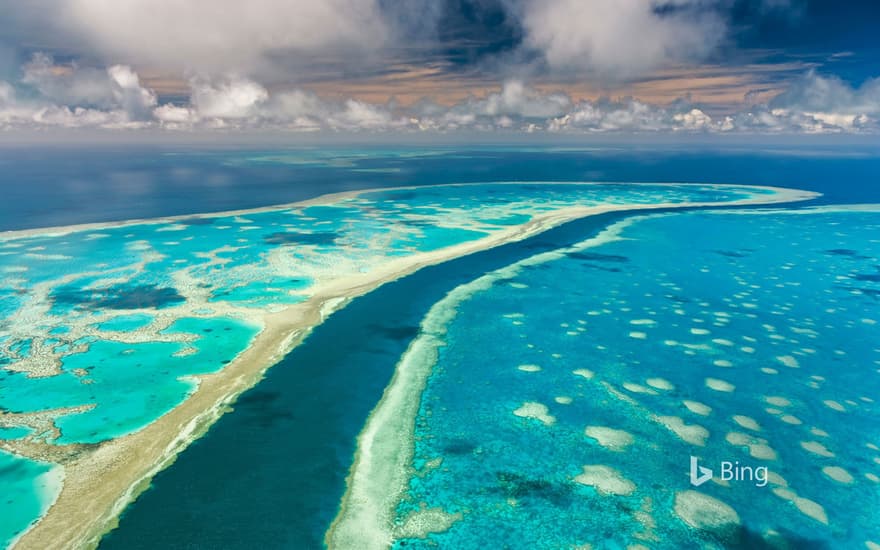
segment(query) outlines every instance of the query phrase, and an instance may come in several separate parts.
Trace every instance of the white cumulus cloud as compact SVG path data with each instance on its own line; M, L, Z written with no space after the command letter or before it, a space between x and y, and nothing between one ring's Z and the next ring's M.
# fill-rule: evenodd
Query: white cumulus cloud
M575 101L564 93L540 91L517 79L503 83L497 91L467 98L453 105L442 105L426 100L407 106L389 103L372 103L355 98L325 99L310 91L296 88L273 91L255 80L239 76L211 77L198 75L190 79L189 101L159 104L156 93L144 87L137 73L130 66L114 65L105 70L57 64L45 56L37 56L23 67L20 82L0 82L0 129L54 127L131 129L154 128L172 131L235 129L286 131L405 132L505 131L571 133L756 133L791 134L814 133L880 133L880 79L870 79L855 87L836 77L809 72L793 82L787 89L766 103L743 102L739 111L721 116L713 115L711 109L685 98L660 106L633 97Z
M675 64L700 60L713 51L726 34L726 24L720 13L714 9L706 9L714 3L703 0L680 0L661 2L654 0L521 0L518 4L525 34L524 45L540 54L552 69L596 73L609 77L623 78Z
M214 82L200 78L191 80L191 104L200 117L216 119L244 119L256 115L261 104L268 99L269 93L263 86L251 80L239 78L231 78L218 82Z
M42 98L65 105L69 105L96 110L109 110L120 109L132 120L142 120L149 117L151 110L157 103L156 94L142 86L138 76L129 66L115 65L104 70L93 68L81 68L75 65L57 65L50 56L43 54L35 54L23 68L22 83L35 89Z
M186 0L124 0L109 2L105 0L38 0L51 3L65 29L72 29L81 41L111 60L122 59L126 62L207 71L246 70L248 66L264 62L274 54L293 55L340 49L374 48L380 46L387 29L377 0Z
M757 105L732 117L735 125L738 129L771 132L829 133L838 132L876 132L880 126L880 78L868 79L859 86L852 86L836 76L826 76L810 71L792 83L787 89L764 105Z

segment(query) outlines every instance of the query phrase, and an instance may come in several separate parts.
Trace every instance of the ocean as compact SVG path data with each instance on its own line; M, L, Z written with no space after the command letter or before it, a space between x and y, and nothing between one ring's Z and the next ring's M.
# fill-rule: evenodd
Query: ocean
M518 224L544 210L591 199L568 186L488 186L493 181L703 182L787 186L822 192L823 197L778 213L778 207L640 214L613 213L576 221L529 238L433 266L376 289L333 314L154 480L101 543L101 547L319 547L338 510L360 433L399 365L408 362L446 304L438 351L431 359L411 438L400 443L412 452L405 493L396 507L396 546L470 548L493 540L498 547L546 547L711 544L744 547L772 539L845 547L874 537L871 511L877 511L877 435L870 383L876 384L876 210L861 211L826 205L880 202L879 161L868 151L800 150L737 151L520 149L501 147L477 150L361 149L292 151L39 151L20 158L0 152L6 184L17 191L0 216L5 230L258 208L353 189L474 182L484 185L400 190L369 194L345 208L315 206L290 212L274 210L99 229L100 238L32 237L25 289L76 271L84 275L45 294L59 325L39 327L57 338L73 318L81 329L61 367L74 376L30 379L8 373L0 383L0 406L11 412L71 407L43 440L90 445L139 429L187 397L189 375L221 369L260 329L253 311L271 310L308 298L310 285L339 270L355 274L393 258L468 242ZM695 498L686 476L691 452L706 464L729 460L768 465L775 477L761 489L740 484L704 486ZM291 264L256 270L278 247L310 247ZM688 511L701 504L721 517L737 510L737 527L708 525ZM656 201L627 185L604 186L602 199ZM867 513L839 526L852 497L864 502ZM22 308L13 283L2 302L6 316ZM39 269L50 254L76 259L57 271ZM101 334L140 334L138 342L100 342ZM140 391L105 401L95 396L122 387ZM116 269L124 285L90 271ZM716 188L705 188L701 200L724 200ZM424 533L407 527L422 512ZM13 348L24 358L34 341ZM32 436L31 431L6 434L9 440ZM200 282L180 284L179 271ZM57 395L42 391L55 378Z

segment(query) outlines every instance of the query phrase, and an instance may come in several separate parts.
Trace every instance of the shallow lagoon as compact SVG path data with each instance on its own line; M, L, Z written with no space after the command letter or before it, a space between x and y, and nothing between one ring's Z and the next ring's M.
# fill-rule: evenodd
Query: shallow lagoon
M6 542L17 538L46 510L54 495L58 491L63 475L60 467L50 465L25 459L0 451L0 477L3 481L3 490L0 499L0 536Z
M877 344L880 213L834 209L777 213L679 213L618 223L596 245L547 253L472 284L473 290L439 303L424 324L443 339L416 418L414 470L407 497L397 508L401 524L415 511L436 508L459 517L445 533L398 540L397 547L478 547L483 540L513 547L556 548L587 544L618 549L634 543L673 548L697 545L747 547L785 542L796 547L810 544L855 547L880 539L875 515L880 506L880 436L876 398L880 384L880 351ZM737 517L735 524L696 529L687 475L690 454L715 468L723 459L770 469L770 483L763 488L747 482L709 483L699 488L721 517Z

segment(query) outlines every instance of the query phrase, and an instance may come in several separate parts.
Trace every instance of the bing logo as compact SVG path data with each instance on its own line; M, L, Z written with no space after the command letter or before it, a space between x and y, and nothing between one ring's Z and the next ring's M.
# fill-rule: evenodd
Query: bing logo
M723 481L753 481L757 487L763 487L767 485L769 472L767 466L753 467L740 465L738 461L721 461L719 472L719 479ZM714 473L712 469L700 465L698 457L690 456L690 468L689 473L691 486L699 487L714 477Z

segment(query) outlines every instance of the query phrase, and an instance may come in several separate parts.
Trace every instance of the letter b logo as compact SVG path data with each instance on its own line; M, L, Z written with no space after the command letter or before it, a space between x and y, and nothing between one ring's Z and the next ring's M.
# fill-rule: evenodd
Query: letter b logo
M698 465L698 457L690 456L690 483L694 486L699 486L712 479L713 473L711 469L704 467Z

